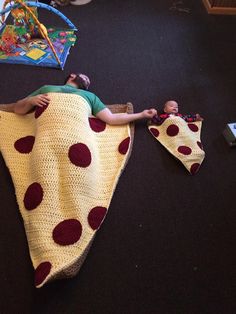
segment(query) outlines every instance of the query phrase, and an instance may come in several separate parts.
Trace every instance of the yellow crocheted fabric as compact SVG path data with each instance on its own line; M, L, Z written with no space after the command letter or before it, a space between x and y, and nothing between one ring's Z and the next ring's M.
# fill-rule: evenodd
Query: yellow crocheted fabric
M194 174L198 171L201 164L204 159L205 155L202 144L200 139L202 122L201 121L193 122L186 122L183 118L176 116L170 116L160 125L148 125L148 128L152 135L174 156L181 161L188 171L192 174Z
M54 279L74 276L80 268L95 234L105 217L114 191L120 175L127 161L130 150L130 125L110 126L92 116L90 106L81 96L69 94L49 93L51 100L49 106L43 109L37 108L35 112L22 116L7 112L0 112L0 128L1 132L0 143L0 149L13 181L20 212L23 218L31 258L35 271L35 286L40 287Z

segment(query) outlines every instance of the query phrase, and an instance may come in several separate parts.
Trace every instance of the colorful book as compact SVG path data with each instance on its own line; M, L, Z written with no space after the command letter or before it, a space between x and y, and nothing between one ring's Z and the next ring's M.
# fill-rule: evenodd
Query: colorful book
M32 62L37 64L44 60L48 55L49 53L41 49L37 48L34 48L28 52L24 55L24 57L32 61Z

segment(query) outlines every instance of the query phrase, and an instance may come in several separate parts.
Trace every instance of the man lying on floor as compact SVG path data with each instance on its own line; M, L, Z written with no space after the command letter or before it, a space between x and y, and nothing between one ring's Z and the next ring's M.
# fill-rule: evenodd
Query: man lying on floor
M108 108L99 100L97 96L87 91L89 80L86 76L70 74L65 86L44 86L26 98L13 104L3 105L4 111L0 112L0 151L10 172L14 186L19 209L23 219L28 242L30 255L35 271L35 287L41 287L46 283L55 279L72 277L77 274L86 256L96 232L101 225L106 215L114 192L120 176L126 165L131 151L132 137L130 122L142 118L151 118L157 113L155 109L145 110L139 113L126 113L127 105L112 105ZM119 110L120 106L124 109Z
M65 79L65 85L60 86L52 85L45 85L29 95L29 97L23 99L18 101L18 102L6 105L1 105L0 109L5 111L14 112L18 114L25 114L31 111L33 107L40 107L47 106L50 101L50 97L46 94L51 93L65 93L74 94L78 95L82 97L87 101L91 108L92 114L101 120L111 125L118 125L128 123L136 120L143 119L150 119L154 117L157 113L156 109L148 109L141 111L143 112L129 114L127 113L113 114L99 98L93 93L88 91L90 80L87 75L81 73L77 74L72 73Z

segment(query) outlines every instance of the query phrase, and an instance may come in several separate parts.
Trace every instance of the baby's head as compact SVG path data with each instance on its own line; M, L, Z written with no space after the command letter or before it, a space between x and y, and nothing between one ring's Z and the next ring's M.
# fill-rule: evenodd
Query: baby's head
M176 101L170 100L168 101L164 104L164 108L163 109L165 113L170 114L177 114L178 112L178 103Z

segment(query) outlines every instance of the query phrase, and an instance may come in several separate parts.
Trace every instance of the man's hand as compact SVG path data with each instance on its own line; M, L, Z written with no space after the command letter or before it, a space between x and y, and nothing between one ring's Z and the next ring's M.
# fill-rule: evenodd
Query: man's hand
M152 118L156 115L157 115L157 110L153 108L149 109L143 110L142 114L143 116L143 118L151 119Z
M30 96L16 102L14 106L14 112L17 114L23 115L28 113L29 112L35 107L42 107L48 105L50 101L50 99L47 94L41 94L34 96Z
M28 97L27 100L28 104L30 104L33 108L34 106L41 107L48 105L50 101L50 99L47 94L39 94L41 95L32 96Z

